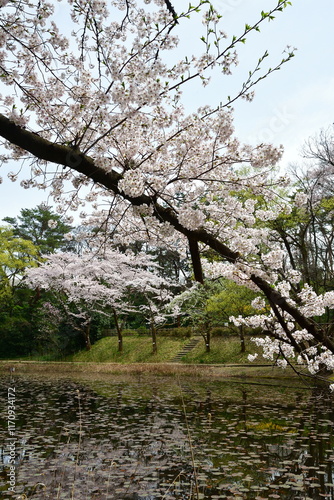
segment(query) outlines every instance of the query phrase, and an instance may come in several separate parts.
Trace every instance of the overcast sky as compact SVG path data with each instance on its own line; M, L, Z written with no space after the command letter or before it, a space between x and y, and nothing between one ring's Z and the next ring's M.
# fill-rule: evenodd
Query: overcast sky
M239 47L239 65L232 77L225 77L200 91L193 89L188 93L186 101L189 108L206 103L215 105L226 101L226 96L234 93L241 85L249 70L253 69L258 59L267 48L270 54L271 67L280 60L287 45L297 48L296 55L292 60L257 86L255 99L251 104L241 100L235 104L235 128L237 137L243 141L252 143L269 142L278 145L283 144L285 151L281 166L283 171L289 164L300 160L300 150L305 140L315 135L323 128L328 128L334 121L334 44L333 40L334 0L294 0L290 6L272 22L263 24L260 33L252 33L245 44ZM216 4L224 16L224 29L230 37L239 33L246 23L250 24L258 19L259 13L277 4L276 0L217 0ZM21 208L30 208L47 199L47 194L31 190L25 190L16 183L12 184L6 177L6 170L0 172L4 180L0 188L0 218L19 215ZM190 47L196 47L197 32L190 23L187 38ZM174 1L175 8L184 1Z

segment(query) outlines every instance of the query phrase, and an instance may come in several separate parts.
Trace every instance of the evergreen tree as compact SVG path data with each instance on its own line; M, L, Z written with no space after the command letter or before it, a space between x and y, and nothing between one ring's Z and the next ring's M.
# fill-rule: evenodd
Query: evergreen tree
M69 234L72 229L70 225L65 222L63 217L53 212L51 208L44 204L40 204L36 208L30 209L21 209L21 215L16 218L6 217L2 219L13 227L13 234L18 237L32 241L34 245L38 247L40 254L51 254L58 250L68 251L72 250L73 245L69 239Z

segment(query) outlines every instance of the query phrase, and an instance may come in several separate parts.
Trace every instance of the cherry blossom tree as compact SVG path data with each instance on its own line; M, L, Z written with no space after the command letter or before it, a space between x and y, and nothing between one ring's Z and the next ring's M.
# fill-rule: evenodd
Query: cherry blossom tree
M0 9L1 43L0 61L2 88L0 123L0 134L7 152L1 156L4 164L13 158L31 166L31 173L21 182L23 186L45 189L49 184L60 214L72 209L79 210L82 218L99 230L106 244L112 238L116 244L142 240L172 248L189 248L196 280L203 283L203 268L199 252L209 248L224 261L207 264L204 270L208 276L223 276L262 292L271 306L271 314L252 319L265 327L270 335L265 347L292 357L294 352L314 370L323 363L332 370L334 363L334 340L313 317L327 307L334 308L333 292L317 295L307 283L296 289L301 277L292 269L284 269L284 251L269 227L257 225L256 221L270 221L291 211L290 203L281 194L289 179L275 175L274 169L282 154L282 148L269 144L243 145L234 135L231 105L239 98L252 100L254 86L292 58L294 52L288 49L284 58L270 67L265 66L269 56L267 50L246 76L238 91L216 107L203 106L190 113L185 110L183 96L197 82L209 87L211 78L219 79L231 74L238 60L236 48L289 5L288 1L275 1L270 9L261 12L258 21L251 25L246 24L243 32L230 38L222 29L223 18L208 0L198 0L196 4L185 7L183 2L174 8L168 0L113 0L107 4L104 0L71 0L61 3L61 18L54 5L44 0L24 0L18 3L11 0L2 0ZM192 54L181 46L183 30L190 18L196 20L199 15L203 19L202 53ZM16 180L18 172L9 172L10 179ZM261 196L266 205L257 203L257 196ZM87 206L95 211L87 218Z
M60 253L47 256L46 261L33 271L28 271L25 280L28 286L52 291L60 302L66 315L74 320L72 325L77 325L84 338L87 350L91 349L90 332L91 321L93 313L103 314L114 318L118 336L118 348L121 353L123 349L123 339L119 319L120 315L145 309L151 311L150 318L155 314L155 320L151 319L150 324L157 324L164 317L162 303L170 300L171 296L169 290L171 283L165 279L158 276L155 265L146 254L135 255L131 253L125 254L115 250L108 250L101 256L97 256L91 253L87 253L81 256L71 253ZM132 300L135 293L140 293L144 295L146 302L137 307ZM156 336L154 329L153 352L157 352L156 347Z

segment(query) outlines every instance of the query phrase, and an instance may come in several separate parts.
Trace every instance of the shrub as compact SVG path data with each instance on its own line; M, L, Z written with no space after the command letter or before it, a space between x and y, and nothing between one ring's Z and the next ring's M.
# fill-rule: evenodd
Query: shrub
M214 337L229 337L238 335L238 331L236 327L232 324L228 324L230 325L223 326L219 326L213 327L211 331L211 335Z
M235 326L232 324L225 326L212 327L211 333L213 337L232 337L239 336L239 329ZM257 336L262 333L262 332L261 328L254 328L244 327L243 332L245 337Z
M173 327L161 329L158 332L159 335L168 337L185 338L189 338L193 335L192 330L192 328L188 326L189 327Z
M150 333L148 329L143 325L139 326L136 330L137 334L142 335L148 335Z
M123 329L122 334L124 336L135 336L139 333L141 333L137 330L131 329ZM150 333L148 332L147 332L145 333Z

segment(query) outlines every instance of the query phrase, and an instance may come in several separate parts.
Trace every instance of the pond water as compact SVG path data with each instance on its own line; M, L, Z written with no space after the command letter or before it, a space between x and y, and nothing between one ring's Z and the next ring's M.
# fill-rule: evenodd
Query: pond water
M102 500L209 499L334 499L334 449L332 396L318 389L294 388L220 381L165 378L124 377L110 375L83 379L22 376L0 376L1 397L0 494L4 498ZM8 424L8 388L15 388L15 426ZM11 479L15 484L15 494L9 490ZM15 464L10 462L15 448Z

